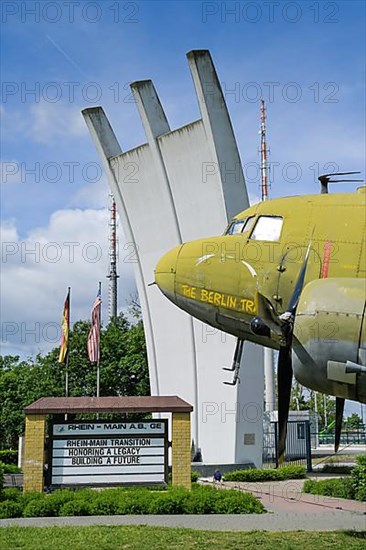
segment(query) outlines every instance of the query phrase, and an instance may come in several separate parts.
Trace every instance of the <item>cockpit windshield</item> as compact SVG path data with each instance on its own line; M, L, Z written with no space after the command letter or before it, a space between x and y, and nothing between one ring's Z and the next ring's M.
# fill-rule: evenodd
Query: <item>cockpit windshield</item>
M251 217L239 220L235 220L231 222L231 223L226 230L224 234L227 235L232 235L240 233L245 233L249 231L252 227L253 223L255 219L255 215Z
M241 232L246 222L246 219L242 220L236 220L231 223L227 229L225 233L225 235L231 235L236 234Z

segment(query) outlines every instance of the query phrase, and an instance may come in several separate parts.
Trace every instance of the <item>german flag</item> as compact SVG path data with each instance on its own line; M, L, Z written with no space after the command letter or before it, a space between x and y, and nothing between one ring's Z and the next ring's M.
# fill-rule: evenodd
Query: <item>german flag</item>
M67 295L65 300L63 313L61 326L62 330L62 337L61 341L59 357L58 362L64 364L66 363L68 351L69 330L70 318L70 289L69 287Z

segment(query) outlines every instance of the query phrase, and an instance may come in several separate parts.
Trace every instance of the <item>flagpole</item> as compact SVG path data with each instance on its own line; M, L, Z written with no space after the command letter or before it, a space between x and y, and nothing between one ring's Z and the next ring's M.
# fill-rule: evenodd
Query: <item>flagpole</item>
M96 387L97 393L97 397L101 396L100 395L100 338L101 332L99 329L99 347L98 351L97 370L97 389ZM99 294L101 298L101 281L99 281ZM99 324L101 327L101 304L100 307L100 313Z
M71 301L71 287L68 287L68 298L69 296L68 305L68 335L67 348L65 364L65 397L69 397L69 343L69 333L70 323Z

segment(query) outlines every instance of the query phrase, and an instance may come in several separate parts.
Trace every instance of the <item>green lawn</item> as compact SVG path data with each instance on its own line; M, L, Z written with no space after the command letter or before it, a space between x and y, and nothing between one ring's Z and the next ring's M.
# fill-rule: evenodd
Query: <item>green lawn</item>
M139 526L93 526L89 527L47 527L43 528L29 527L6 527L0 529L0 548L8 550L16 549L37 550L84 550L91 548L98 550L145 550L168 549L185 550L209 548L211 550L233 550L257 548L263 550L277 548L289 550L311 550L323 548L340 549L364 549L366 541L366 532L361 533L345 532L299 532L279 533L257 532L223 532L197 531L186 529Z

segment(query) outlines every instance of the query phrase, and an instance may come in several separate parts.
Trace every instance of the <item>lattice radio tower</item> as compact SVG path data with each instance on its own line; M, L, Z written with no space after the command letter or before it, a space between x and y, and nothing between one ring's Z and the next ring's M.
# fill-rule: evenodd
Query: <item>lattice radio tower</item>
M117 279L120 277L117 273L117 229L116 208L116 204L113 195L110 195L111 199L110 214L110 220L109 224L110 228L109 239L109 274L106 276L109 280L109 317L110 321L114 320L117 316Z
M266 111L264 99L261 99L261 124L260 128L261 144L260 152L261 158L261 200L265 202L268 198L268 190L269 186L268 179L268 168L267 157L269 150L267 149L266 134ZM265 411L271 411L275 410L275 376L273 350L269 348L264 348L264 360L265 382Z
M264 201L268 199L268 186L269 188L268 179L268 170L267 155L269 151L267 148L266 137L266 112L265 103L263 99L261 99L261 126L260 130L261 140L261 147L260 151L261 157L261 200Z

